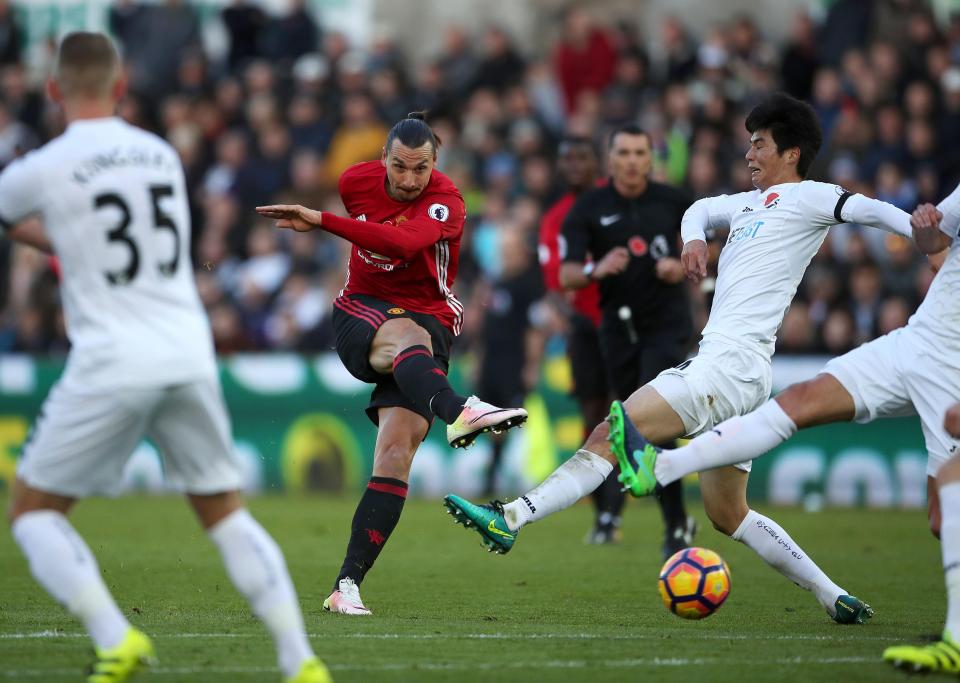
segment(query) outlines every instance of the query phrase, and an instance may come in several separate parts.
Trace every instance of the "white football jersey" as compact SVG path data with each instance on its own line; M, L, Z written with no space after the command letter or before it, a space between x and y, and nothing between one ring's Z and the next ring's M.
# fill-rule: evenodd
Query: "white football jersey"
M908 323L911 332L932 343L937 351L946 353L954 367L960 367L960 185L936 207L944 214L939 229L953 239L945 262L935 277L923 301Z
M717 337L753 348L769 358L773 355L777 331L808 265L825 238L829 227L842 222L851 222L878 227L910 237L909 215L886 203L848 192L838 186L812 181L774 185L768 189L700 199L691 206L683 218L682 233L685 242L703 238L705 228L730 227L729 237L720 255L716 288L709 320L703 332L703 340Z
M46 233L59 260L62 276L61 291L67 332L72 346L63 378L90 387L173 385L216 374L211 331L195 286L189 252L191 227L184 174L177 152L161 138L112 117L72 122L64 133L40 149L11 164L0 176L0 219L9 226L33 214L41 214Z

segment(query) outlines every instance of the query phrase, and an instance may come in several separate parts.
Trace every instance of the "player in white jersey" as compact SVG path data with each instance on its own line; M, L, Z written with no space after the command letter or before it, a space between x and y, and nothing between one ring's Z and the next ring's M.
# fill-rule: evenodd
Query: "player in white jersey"
M919 415L928 455L928 519L933 534L941 536L941 512L938 491L938 472L960 447L960 442L946 427L941 418L956 398L960 383L960 267L960 186L936 207L926 204L918 207L911 218L914 240L922 252L933 255L949 250L920 307L904 326L828 362L817 378L790 387L752 413L726 420L680 449L660 451L648 445L626 425L628 437L624 455L637 465L632 490L643 496L689 473L720 467L761 455L790 438L798 429L840 421L868 422L883 417ZM960 634L960 609L954 625L948 632Z
M120 683L155 657L151 640L127 621L105 586L93 554L65 517L77 499L111 490L119 481L123 465L144 435L158 445L168 479L181 487L222 556L230 577L274 638L280 667L289 682L320 683L332 680L307 641L300 606L279 547L245 509L238 491L242 479L233 456L229 422L217 376L210 330L195 288L189 254L190 228L184 173L175 150L163 140L112 116L126 88L117 53L106 35L74 32L63 39L47 93L63 108L68 125L63 135L9 166L0 176L0 220L10 238L56 254L60 261L65 320L72 347L64 373L48 397L20 458L10 509L13 536L25 554L35 579L83 623L95 643L96 657L88 683Z
M883 659L898 667L915 672L939 672L960 674L960 643L957 639L960 634L960 454L953 456L941 466L936 475L938 496L941 511L940 534L942 555L947 595L947 609L946 620L941 640L925 646L902 645L887 648L883 654ZM955 403L947 410L943 424L944 431L952 437L960 441L960 403Z
M653 443L664 443L683 436L694 436L735 415L742 415L765 403L771 391L771 362L776 332L806 268L833 224L850 221L909 236L909 215L890 205L826 184L803 180L823 137L814 112L807 104L778 93L757 106L745 120L752 141L746 156L756 191L699 200L686 211L681 228L684 246L681 258L687 275L696 282L706 275L706 228L730 226L729 236L720 258L716 293L697 356L657 376L622 403L614 402L612 419L598 426L581 449L536 488L507 505L477 505L450 495L445 502L457 520L477 529L493 549L506 553L521 527L567 507L599 485L618 460L607 440L621 440L625 413ZM873 613L867 605L836 585L774 521L750 509L745 498L750 462L702 473L700 480L705 510L714 527L755 550L766 562L800 586L813 591L819 603L840 623L861 623ZM633 462L621 461L621 481L630 486L635 478Z
M928 517L931 530L937 536L940 524L936 473L960 445L942 426L941 415L954 400L960 385L960 299L955 295L960 287L960 186L936 207L928 204L918 207L911 219L915 241L922 252L936 256L948 250L924 300L905 327L893 331L828 362L823 371L812 380L792 385L753 413L728 420L679 449L661 451L651 447L640 461L641 476L632 489L642 496L689 473L733 463L761 455L789 438L798 429L840 421L868 422L877 418L919 414L928 454Z

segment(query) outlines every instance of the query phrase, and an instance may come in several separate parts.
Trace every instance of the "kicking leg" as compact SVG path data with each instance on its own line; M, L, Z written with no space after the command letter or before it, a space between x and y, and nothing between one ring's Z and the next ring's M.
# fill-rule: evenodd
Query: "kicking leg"
M748 473L733 467L725 467L702 472L700 481L705 511L716 529L751 548L768 564L799 586L814 593L817 600L835 620L841 623L862 623L874 613L868 605L849 595L831 580L775 521L749 508L746 499Z
M445 373L434 356L430 333L410 318L396 318L387 321L379 327L371 344L369 359L371 366L380 374L392 374L400 390L422 413L435 415L448 425L448 441L453 448L470 446L480 433L505 430L522 424L528 418L524 408L498 408L482 401L476 397L464 397L454 391Z

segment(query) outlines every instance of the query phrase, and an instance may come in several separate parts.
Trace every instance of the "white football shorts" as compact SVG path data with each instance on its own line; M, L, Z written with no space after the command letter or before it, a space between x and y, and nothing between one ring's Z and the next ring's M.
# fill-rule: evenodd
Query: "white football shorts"
M74 383L60 381L53 388L44 403L18 463L18 477L33 488L70 497L116 493L125 463L143 437L149 437L158 448L166 482L188 493L211 494L240 489L242 480L240 468L234 456L230 425L220 385L216 377L168 387L124 388L110 391L81 389Z
M753 350L741 347L729 342L712 339L701 343L697 356L675 367L663 371L649 383L682 419L687 437L694 437L733 417L753 411L769 399L772 388L772 368L768 358ZM738 469L749 472L751 468L751 460L735 464Z
M948 435L943 426L945 414L950 405L960 400L960 358L953 357L920 337L909 326L890 332L828 362L822 371L835 377L854 398L857 422L866 423L878 418L919 415L928 457L927 474L932 477L947 459L960 452L960 442Z

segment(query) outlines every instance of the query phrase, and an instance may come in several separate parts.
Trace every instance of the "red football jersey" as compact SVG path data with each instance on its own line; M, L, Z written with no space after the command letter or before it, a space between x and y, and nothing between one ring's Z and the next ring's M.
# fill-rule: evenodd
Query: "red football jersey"
M356 164L345 171L339 181L340 196L351 218L344 218L325 212L322 216L323 228L353 242L346 285L340 294L367 294L384 300L411 311L433 315L455 334L459 334L462 324L463 305L451 291L458 268L460 244L465 218L465 208L461 194L449 178L437 170L433 171L428 185L415 200L407 202L394 201L385 189L386 169L379 160Z
M560 291L559 272L565 250L561 230L564 219L575 202L576 195L569 191L542 216L538 240L540 262L545 284L549 290ZM599 302L599 284L594 282L574 292L573 309L592 320L599 327L601 316Z

